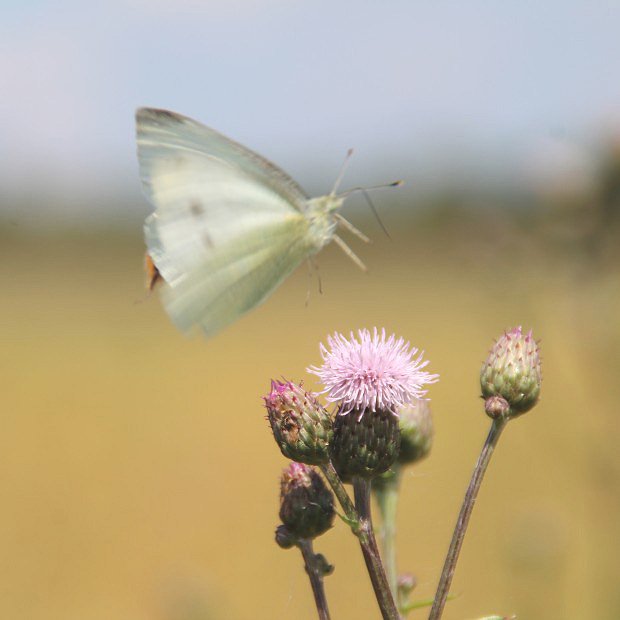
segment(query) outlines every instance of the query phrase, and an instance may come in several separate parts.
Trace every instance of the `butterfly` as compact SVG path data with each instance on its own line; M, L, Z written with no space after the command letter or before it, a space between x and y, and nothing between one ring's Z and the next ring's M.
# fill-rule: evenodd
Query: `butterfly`
M339 226L368 242L366 237L338 213L348 193L336 194L342 171L332 193L311 199L292 178L266 159L219 133L185 116L161 109L141 108L136 113L137 142L140 173L144 193L154 207L154 212L145 219L144 230L147 249L146 264L149 289L161 283L160 292L165 309L176 326L186 332L198 326L208 335L212 335L264 301L305 259L309 259L333 240L362 269L364 264L335 232Z

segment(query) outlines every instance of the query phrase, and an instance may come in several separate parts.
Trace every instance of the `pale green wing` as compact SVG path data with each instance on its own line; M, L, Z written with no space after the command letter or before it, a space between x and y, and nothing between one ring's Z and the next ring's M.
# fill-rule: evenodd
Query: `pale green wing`
M165 306L174 323L183 331L187 331L195 324L199 324L207 335L211 335L232 322L264 301L273 291L309 254L308 248L303 239L299 226L290 221L288 224L263 228L254 235L245 237L239 247L230 247L224 252L219 252L175 286L162 288L161 295Z
M145 235L148 252L167 285L161 290L164 304L173 321L184 331L198 324L210 335L263 301L273 290L310 252L308 237L309 223L303 212L307 198L299 187L283 172L259 156L219 134L190 119L165 111L142 109L137 112L137 134L140 169L145 191L156 210L145 222Z
M267 159L212 129L187 117L170 111L150 108L141 108L136 111L137 138L142 178L148 195L149 172L147 159L151 156L161 156L166 148L188 153L192 152L228 163L256 180L256 182L270 188L287 202L299 210L303 210L308 197L302 188L286 173ZM150 153L146 151L147 146L161 150Z

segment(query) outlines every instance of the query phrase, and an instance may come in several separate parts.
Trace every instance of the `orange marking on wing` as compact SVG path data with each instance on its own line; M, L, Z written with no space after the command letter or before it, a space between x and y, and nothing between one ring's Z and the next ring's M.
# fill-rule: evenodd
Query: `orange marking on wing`
M145 269L147 276L146 287L149 291L153 291L158 282L163 279L160 273L152 259L148 253L145 256Z

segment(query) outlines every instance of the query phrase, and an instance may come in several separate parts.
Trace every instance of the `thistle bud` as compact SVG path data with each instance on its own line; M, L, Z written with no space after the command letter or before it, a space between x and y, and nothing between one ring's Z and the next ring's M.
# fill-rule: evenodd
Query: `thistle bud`
M413 574L409 573L404 573L398 577L397 584L397 589L402 595L407 596L414 590L417 585L417 579Z
M360 413L354 410L346 414L337 415L334 424L334 434L330 449L331 459L339 475L344 481L349 482L355 476L371 479L387 471L398 458L401 438L397 416L389 411L380 411Z
M520 326L505 332L495 343L482 367L480 376L482 395L485 400L485 409L490 417L514 417L526 412L535 405L539 398L542 377L539 350L531 331L524 335Z
M317 464L326 463L329 459L328 448L332 435L332 421L328 413L313 393L304 391L302 387L291 382L272 381L271 390L268 396L264 398L270 424L275 438L284 456L295 461L308 464Z
M423 399L416 399L410 404L399 409L399 423L401 442L398 460L401 464L413 463L427 456L432 446L434 431L432 417L429 402Z
M334 506L333 494L326 486L318 472L311 467L304 464L294 462L283 472L281 480L280 510L279 515L282 522L290 534L297 539L312 539L322 534L332 526L335 513ZM287 537L284 542L289 542Z
M278 545L283 549L287 549L291 548L297 544L297 538L290 531L286 526L281 524L276 528L275 535L275 540Z

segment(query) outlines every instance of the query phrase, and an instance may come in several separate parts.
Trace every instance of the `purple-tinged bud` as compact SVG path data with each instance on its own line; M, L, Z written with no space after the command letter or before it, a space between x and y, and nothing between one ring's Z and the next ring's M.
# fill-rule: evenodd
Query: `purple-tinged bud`
M390 469L398 457L401 440L398 417L390 411L366 411L361 416L359 411L355 410L345 414L337 414L334 423L334 434L330 449L331 459L339 475L344 482L349 482L355 477L370 479L374 478Z
M417 585L417 579L412 573L406 573L399 576L397 580L397 595L399 607L404 608L409 607L411 594Z
M424 399L416 399L409 404L399 409L399 423L401 442L398 460L401 464L413 463L427 456L432 446L434 432L432 416L429 401Z
M526 412L534 406L539 398L542 380L540 359L538 346L531 333L523 334L521 326L507 331L496 341L482 367L480 376L482 395L485 400L485 409L490 417L514 417Z
M322 534L332 526L335 513L333 494L326 486L319 473L310 466L300 463L292 462L283 473L281 479L280 511L279 515L282 522L292 536L298 539L312 539Z
M272 381L270 394L264 399L268 414L268 418L275 438L284 456L295 461L308 464L320 464L328 462L329 458L328 447L333 433L331 417L324 407L320 404L315 394L305 391L302 387L291 382Z
M404 573L398 577L397 586L398 590L402 595L407 596L412 592L417 585L417 579L413 574L409 573Z
M485 401L485 411L490 418L494 419L508 416L510 409L510 405L502 396L490 396Z

